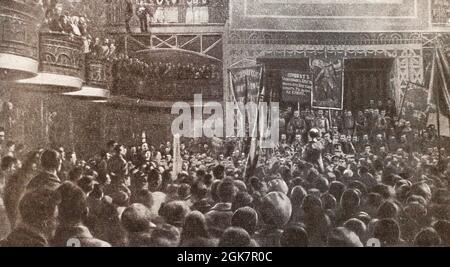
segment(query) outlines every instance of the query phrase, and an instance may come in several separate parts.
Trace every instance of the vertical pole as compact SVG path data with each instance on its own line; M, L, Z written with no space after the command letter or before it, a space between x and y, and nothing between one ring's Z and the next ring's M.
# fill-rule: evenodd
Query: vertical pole
M247 104L248 100L248 77L249 76L245 75L245 91L244 104L244 108L242 116L244 116L244 135L247 136L247 130L248 130L246 126L245 113L245 105ZM245 147L247 142L243 142L242 149L241 151L245 152Z
M437 121L438 141L438 156L439 158L438 165L440 164L442 159L441 150L441 144L440 117L440 92L438 92L434 91L434 92L436 96L436 103ZM443 70L442 62L440 60L438 52L436 47L435 52L435 56L438 63L438 66L439 72L441 76L442 82L443 84L440 86L444 86L447 91L445 77Z
M125 38L124 43L124 45L125 55L128 56L128 34L126 34L124 38Z
M331 109L328 109L329 113L329 129L330 127L329 132L333 126L331 125L333 125L332 122L332 116L331 111L332 113Z
M409 81L405 91L404 95L403 95L400 109L400 113L398 117L398 120L399 122L402 117L403 110L405 101L410 85Z
M244 104L247 104L248 100L248 77L249 76L245 75L245 97Z

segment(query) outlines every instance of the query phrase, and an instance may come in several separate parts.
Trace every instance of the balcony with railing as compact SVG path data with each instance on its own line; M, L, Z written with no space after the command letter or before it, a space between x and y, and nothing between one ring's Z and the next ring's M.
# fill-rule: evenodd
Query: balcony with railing
M38 70L38 40L36 32L38 27L39 18L41 14L41 8L32 1L22 0L0 0L0 80L13 80L21 78L28 78L36 75Z
M41 32L39 35L39 71L37 76L29 79L18 80L17 83L22 86L35 90L44 91L54 91L58 92L71 91L80 89L84 81L85 62L83 50L83 43L81 37L73 36L65 33L53 32Z
M110 97L110 89L112 85L112 76L111 70L112 62L104 59L90 53L85 56L85 82L79 91L72 92L66 93L64 95L82 99L98 100L108 98Z
M127 16L130 16L130 22L131 31L135 33L140 32L140 21L139 17L143 11L147 12L146 18L151 32L154 29L169 27L178 27L189 26L192 32L192 27L201 27L210 26L223 27L228 18L228 4L229 0L149 0L145 1L131 0L132 6L133 14L127 13L127 1L119 0L109 0L106 5L106 25L110 32L125 32ZM140 2L145 2L144 5L140 5Z

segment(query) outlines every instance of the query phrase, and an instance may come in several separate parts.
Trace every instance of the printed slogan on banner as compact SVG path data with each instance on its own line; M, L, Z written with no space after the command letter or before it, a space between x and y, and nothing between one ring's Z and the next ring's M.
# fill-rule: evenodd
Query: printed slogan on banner
M282 97L283 101L290 102L297 102L303 105L309 105L311 97L311 91L313 87L313 83L312 74L309 72L302 72L294 70L281 70L282 90Z

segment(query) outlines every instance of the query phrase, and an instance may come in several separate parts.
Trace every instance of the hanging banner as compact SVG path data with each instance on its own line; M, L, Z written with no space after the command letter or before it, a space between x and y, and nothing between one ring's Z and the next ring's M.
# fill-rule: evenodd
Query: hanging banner
M343 110L344 78L344 60L340 58L316 58L314 59L310 59L310 66L313 78L313 87L311 95L311 105L313 108L326 109Z
M236 102L244 102L242 103L253 102L258 103L259 93L261 86L262 73L263 67L258 65L258 66L247 67L237 68L233 68L229 70L230 76L231 86L231 94Z
M311 97L311 93L313 86L313 80L311 72L304 72L296 70L281 70L282 94L282 100L286 102L297 102L303 105L310 105Z

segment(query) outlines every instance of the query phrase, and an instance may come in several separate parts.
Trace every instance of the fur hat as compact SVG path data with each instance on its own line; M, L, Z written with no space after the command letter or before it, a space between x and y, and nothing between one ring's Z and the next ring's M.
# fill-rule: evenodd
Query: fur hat
M363 244L361 242L359 237L352 231L344 227L338 227L336 228L335 228L331 231L330 232L328 236L328 246L333 247L363 247Z
M185 217L186 217L190 210L185 201L172 201L162 205L158 213L161 216L165 219L166 223L176 226L180 227L183 225Z
M268 182L268 186L269 192L280 192L284 194L287 194L288 192L288 187L285 181L281 179L275 179Z
M254 247L255 245L250 236L243 228L237 227L230 227L225 230L225 231L219 241L219 247Z
M122 225L128 233L132 232L132 233L148 231L152 225L151 221L151 214L148 208L141 204L136 203L131 205L125 209L121 216L121 221Z
M291 203L288 197L284 193L278 192L271 192L262 198L259 213L260 211L261 218L264 223L268 225L279 227L283 227L289 220L292 212L292 208Z
M244 228L250 235L253 235L257 228L258 224L258 215L256 211L252 208L248 207L243 207L236 210L233 215L231 221L232 226Z

